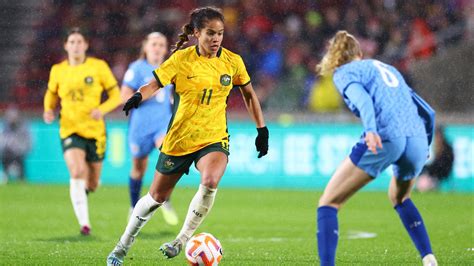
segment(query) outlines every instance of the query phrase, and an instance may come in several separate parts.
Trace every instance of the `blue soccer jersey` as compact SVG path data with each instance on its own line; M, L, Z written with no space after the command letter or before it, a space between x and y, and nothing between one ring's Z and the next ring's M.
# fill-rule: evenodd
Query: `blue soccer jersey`
M150 152L150 148L154 148L153 144L156 138L165 134L172 115L171 97L173 86L168 85L158 91L155 95L141 103L139 108L132 110L129 126L129 140L133 155L140 155L140 157ZM139 59L130 65L124 77L123 84L134 90L138 90L141 86L146 84L154 78L152 73L157 67L150 64L144 59Z
M361 86L370 97L373 105L373 112L375 116L374 131L379 134L382 140L394 139L400 137L425 136L427 135L423 121L418 113L417 107L412 98L412 90L406 83L400 72L393 67L376 60L369 59L367 60L357 60L341 66L336 69L333 78L336 87L343 97L344 101L352 112L359 117L362 115L356 106L357 104L351 100L347 93L347 89L354 83Z

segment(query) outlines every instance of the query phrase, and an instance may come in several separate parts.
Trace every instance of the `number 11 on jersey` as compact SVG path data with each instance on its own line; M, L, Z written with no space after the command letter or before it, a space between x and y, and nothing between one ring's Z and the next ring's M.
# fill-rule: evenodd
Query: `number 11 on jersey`
M213 90L214 89L205 89L207 88L203 89L203 94L201 100L201 104L204 104L204 101L205 103L206 101L205 105L206 104L209 105L210 103L211 98Z

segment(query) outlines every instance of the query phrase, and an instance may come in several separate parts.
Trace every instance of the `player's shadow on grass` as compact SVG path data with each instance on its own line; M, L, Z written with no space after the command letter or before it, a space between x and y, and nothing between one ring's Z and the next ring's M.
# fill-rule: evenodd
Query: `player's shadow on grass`
M70 236L66 236L47 238L42 238L36 239L36 241L49 242L65 243L72 242L84 242L97 241L101 239L97 237L92 235L88 236L76 235L72 235Z

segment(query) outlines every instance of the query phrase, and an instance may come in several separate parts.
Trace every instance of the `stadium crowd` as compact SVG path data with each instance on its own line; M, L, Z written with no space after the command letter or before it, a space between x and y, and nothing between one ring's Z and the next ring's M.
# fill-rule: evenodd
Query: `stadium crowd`
M318 1L304 0L298 1L276 0L272 1L256 0L229 0L221 1L199 0L165 1L148 0L120 1L92 1L56 0L45 1L42 7L43 14L35 26L36 34L22 59L22 65L15 78L16 84L12 92L16 102L21 106L41 106L51 66L66 57L63 48L63 37L68 28L79 26L89 33L90 54L106 59L120 83L130 62L137 58L141 40L151 31L160 31L168 37L170 44L174 44L189 11L198 6L214 4L223 9L226 20L224 47L237 52L243 56L257 93L265 109L329 111L338 110L342 105L337 97L330 91L332 84L316 77L314 71L328 38L340 29L345 29L357 36L367 57L374 57L391 64L406 73L414 60L423 60L443 51L447 47L472 37L474 6L467 0L453 0L447 1L431 0L409 1L385 0L326 0ZM239 93L232 93L229 99L229 109L234 110L243 110L244 106ZM330 90L326 94L314 94L318 84ZM325 99L334 98L329 106L324 106ZM425 10L420 13L414 10Z

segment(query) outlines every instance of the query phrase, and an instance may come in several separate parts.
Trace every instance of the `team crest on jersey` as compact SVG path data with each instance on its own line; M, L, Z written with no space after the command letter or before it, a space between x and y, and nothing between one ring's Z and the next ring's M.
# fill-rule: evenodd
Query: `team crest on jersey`
M87 76L84 80L84 81L87 85L91 85L92 84L94 80L93 81L93 77L89 76Z
M170 169L174 167L174 162L171 161L171 159L169 159L164 162L164 167L168 169Z
M231 79L230 75L226 74L222 75L221 74L220 81L221 85L226 86L230 85L231 81Z

